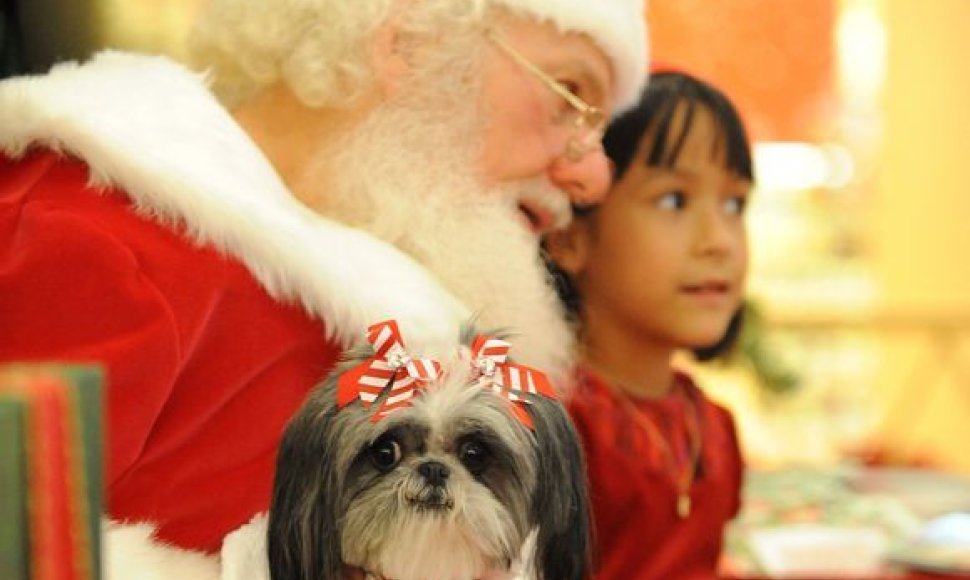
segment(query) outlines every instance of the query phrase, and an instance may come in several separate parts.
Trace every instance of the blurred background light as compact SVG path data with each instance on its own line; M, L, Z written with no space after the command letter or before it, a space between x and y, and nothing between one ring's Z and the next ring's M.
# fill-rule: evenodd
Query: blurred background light
M828 188L842 188L851 181L854 173L854 165L852 155L846 147L836 144L815 145L810 143L788 142L761 142L754 145L754 158L756 179L759 189L770 191L802 191L821 187Z
M888 34L884 20L880 13L878 5L870 0L853 0L845 5L838 17L835 30L840 87L843 91L843 98L856 103L870 103L878 98L883 88L887 67Z

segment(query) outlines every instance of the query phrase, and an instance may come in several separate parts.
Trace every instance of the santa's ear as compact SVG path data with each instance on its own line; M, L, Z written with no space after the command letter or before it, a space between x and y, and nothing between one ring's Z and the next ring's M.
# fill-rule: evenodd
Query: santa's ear
M391 17L386 20L375 33L371 60L372 70L374 71L377 84L385 98L393 96L400 89L409 67L408 59L402 42L397 18Z
M572 276L579 275L585 268L587 260L589 243L589 227L588 220L584 218L574 219L565 229L552 232L545 236L543 243L546 253L553 263L566 273Z

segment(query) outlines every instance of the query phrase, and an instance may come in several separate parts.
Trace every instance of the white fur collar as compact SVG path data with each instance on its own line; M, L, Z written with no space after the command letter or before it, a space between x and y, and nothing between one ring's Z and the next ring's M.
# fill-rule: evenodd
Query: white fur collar
M240 259L275 299L301 303L309 312L325 321L330 337L347 344L361 337L369 324L388 318L397 318L410 347L434 352L455 342L459 322L467 318L467 310L421 266L389 244L315 214L296 202L266 159L209 92L204 78L165 58L105 51L83 66L72 63L57 66L47 75L6 80L0 84L0 151L18 157L32 146L41 145L81 157L90 167L92 184L117 186L126 191L138 209L165 223L183 222L192 237Z

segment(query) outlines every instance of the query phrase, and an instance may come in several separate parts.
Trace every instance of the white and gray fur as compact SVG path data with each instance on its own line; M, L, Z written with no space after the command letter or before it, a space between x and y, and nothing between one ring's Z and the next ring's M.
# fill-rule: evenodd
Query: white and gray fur
M358 400L341 410L336 409L337 377L372 354L368 352L358 360L348 361L315 390L285 432L279 454L268 531L269 562L273 580L338 580L345 565L359 567L372 574L395 580L470 580L508 577L524 568L540 580L579 580L589 577L589 523L585 474L577 436L560 402L532 395L527 410L534 422L534 432L512 415L509 402L475 385L467 357L444 363L445 377L432 383L409 407L375 423L370 419L377 406L365 411ZM522 547L533 532L535 551L521 562Z

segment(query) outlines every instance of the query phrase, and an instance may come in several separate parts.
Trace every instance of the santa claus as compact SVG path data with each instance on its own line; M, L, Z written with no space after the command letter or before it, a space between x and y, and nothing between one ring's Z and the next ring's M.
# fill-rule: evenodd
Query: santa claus
M44 75L0 82L0 360L91 360L104 365L107 379L107 577L218 576L224 537L267 508L277 444L285 422L344 351L373 322L394 317L416 349L452 344L460 322L476 315L481 325L514 330L518 360L562 378L571 353L570 335L537 257L537 236L570 220L570 207L595 203L604 195L610 170L598 143L607 116L633 100L644 78L646 54L642 0L304 0L283 2L214 0L203 5L191 39L198 66L193 69L163 58L105 51L84 64L63 63Z

